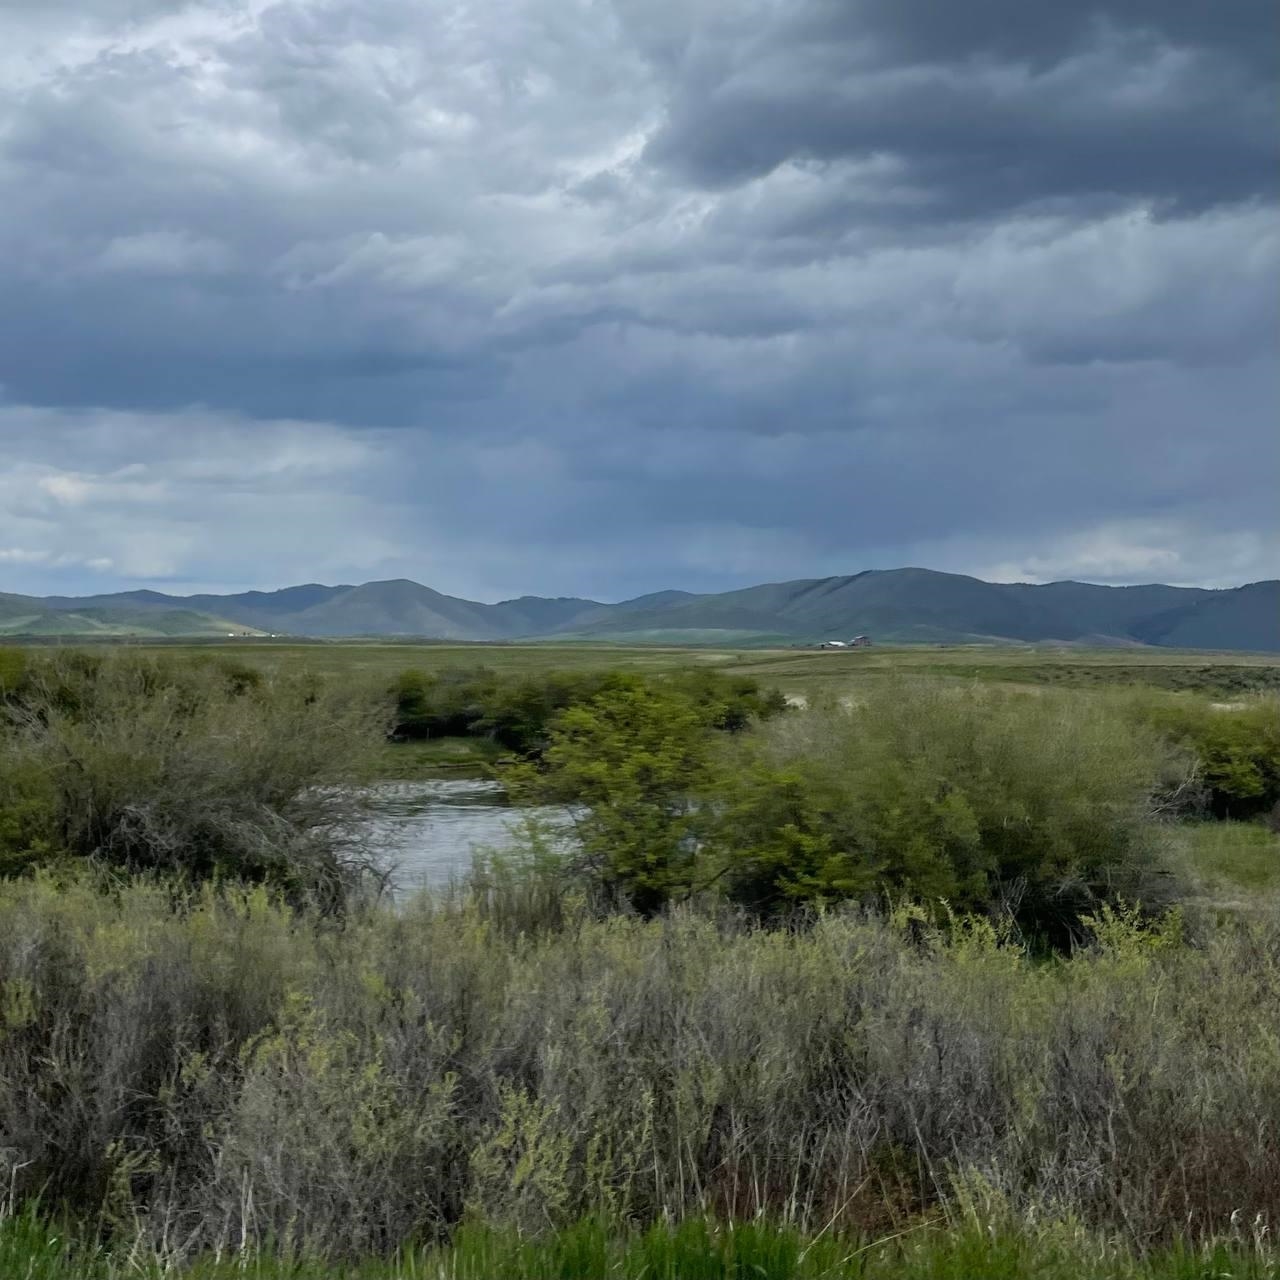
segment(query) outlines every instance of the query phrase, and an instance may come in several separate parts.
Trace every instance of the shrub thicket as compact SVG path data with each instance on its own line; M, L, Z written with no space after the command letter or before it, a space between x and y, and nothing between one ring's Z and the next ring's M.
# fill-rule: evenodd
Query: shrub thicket
M1280 930L1272 917L1206 927L1197 947L1183 945L1177 919L1150 926L1105 910L1093 926L1093 945L1045 965L980 920L936 931L925 923L829 912L807 929L767 931L681 912L662 920L571 918L555 933L512 933L473 900L354 914L336 924L277 906L265 890L176 898L172 887L135 884L110 894L38 880L0 884L0 1184L104 1223L193 1246L271 1242L347 1255L440 1235L462 1219L530 1232L592 1216L640 1223L705 1214L740 1219L761 1213L806 1227L892 1232L983 1188L1019 1215L1066 1217L1137 1244L1226 1233L1233 1222L1280 1216L1280 1058L1266 1029L1280 1021Z
M1202 699L1137 695L1127 701L1133 717L1194 754L1198 760L1209 811L1218 818L1250 818L1275 810L1280 804L1280 696L1256 696L1225 706Z
M54 652L4 665L0 693L0 874L61 859L86 859L131 870L162 869L200 878L221 875L331 891L351 876L360 860L351 821L356 794L346 785L379 737L383 713L369 694L304 677L266 677L242 664L216 660L172 660L130 653Z
M968 911L999 908L1031 931L1059 937L1100 902L1120 897L1156 904L1168 895L1161 868L1159 827L1152 821L1162 799L1193 771L1192 761L1097 700L1047 692L1037 696L980 686L897 680L873 683L849 704L832 704L770 726L732 757L719 853L731 897L758 908L890 891Z
M1119 897L1157 905L1168 893L1160 862L1161 831L1153 820L1163 797L1194 772L1190 759L1100 701L1050 693L1032 697L980 685L958 686L932 681L876 681L851 705L834 704L783 718L730 742L709 733L706 715L679 690L635 681L616 684L552 720L547 747L537 764L510 773L517 794L582 807L572 824L583 855L578 867L610 898L648 913L710 887L758 913L775 916L805 904L896 895L1013 915L1025 929L1064 942L1082 914Z
M561 713L612 691L639 688L672 691L695 705L711 727L732 732L746 728L753 720L767 718L786 707L781 694L762 690L756 680L697 669L645 677L617 671L555 672L538 675L504 675L483 667L470 668L446 668L437 672L410 670L401 674L392 690L396 709L394 735L407 739L472 736L488 738L521 755L537 755L546 746L553 721Z

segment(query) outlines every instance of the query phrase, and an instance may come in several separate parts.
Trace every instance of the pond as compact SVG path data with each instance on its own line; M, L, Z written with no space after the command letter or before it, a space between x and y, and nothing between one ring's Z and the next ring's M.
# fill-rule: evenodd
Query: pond
M447 778L381 784L371 789L372 811L364 830L383 865L392 868L391 888L398 897L423 887L442 887L469 870L475 849L508 849L514 841L513 830L530 814L551 818L563 817L561 809L517 808L508 802L501 782L480 778Z

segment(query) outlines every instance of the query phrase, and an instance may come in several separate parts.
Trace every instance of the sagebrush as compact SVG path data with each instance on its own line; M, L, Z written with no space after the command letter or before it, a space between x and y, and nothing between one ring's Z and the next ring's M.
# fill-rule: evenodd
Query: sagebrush
M804 1228L894 1232L978 1194L996 1196L1013 1214L1067 1217L1142 1249L1159 1240L1209 1238L1280 1212L1280 924L1272 915L1200 923L1192 946L1177 915L1153 925L1108 909L1092 922L1092 944L1046 964L982 919L933 926L911 909L880 919L849 910L783 931L685 911L657 920L595 919L564 904L561 928L528 933L476 895L327 919L288 908L264 889L180 895L169 885L54 885L40 878L0 885L0 1177L19 1199L32 1195L105 1227L191 1248L273 1242L335 1256L381 1251L447 1234L462 1220L532 1233L591 1216L635 1224L704 1214L733 1220L762 1214Z

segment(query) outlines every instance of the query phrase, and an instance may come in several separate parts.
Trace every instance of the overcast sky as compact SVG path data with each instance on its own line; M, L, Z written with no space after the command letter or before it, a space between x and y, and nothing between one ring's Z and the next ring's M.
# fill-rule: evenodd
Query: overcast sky
M1280 25L1274 0L370 0L0 0L0 591L224 590L406 576L472 599L534 593L618 598L668 586L699 590L911 564L1005 579L1234 584L1280 574Z

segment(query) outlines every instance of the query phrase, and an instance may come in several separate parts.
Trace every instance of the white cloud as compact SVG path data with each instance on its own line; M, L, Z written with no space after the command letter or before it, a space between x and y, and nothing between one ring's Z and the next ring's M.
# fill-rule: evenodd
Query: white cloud
M995 581L1043 582L1067 579L1116 583L1162 582L1174 585L1219 587L1275 576L1280 560L1280 535L1250 529L1222 530L1207 529L1187 520L1136 520L1113 522L1039 541L1017 559L978 565L976 575Z
M0 558L9 565L72 571L83 567L127 581L209 580L274 585L295 575L310 577L324 566L372 568L394 548L373 530L379 522L377 500L360 489L378 463L376 443L334 426L282 422L250 422L198 410L169 415L132 415L106 411L71 414L0 408L0 445L23 459L0 474L0 545L16 549Z

